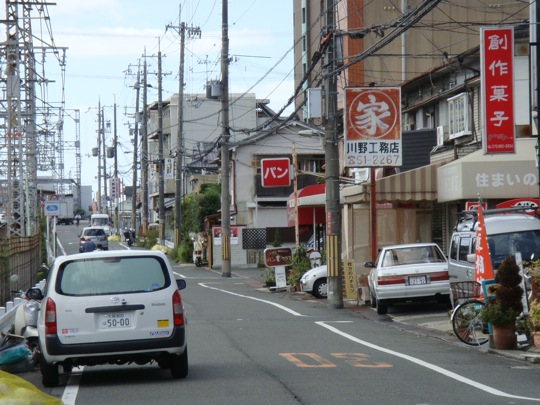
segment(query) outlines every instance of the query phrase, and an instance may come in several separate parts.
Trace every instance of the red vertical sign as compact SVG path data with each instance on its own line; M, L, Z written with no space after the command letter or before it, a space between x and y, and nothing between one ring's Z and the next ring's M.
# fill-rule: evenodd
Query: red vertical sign
M515 149L515 136L513 92L513 59L514 53L513 48L514 36L512 27L481 28L481 60L482 84L482 98L484 127L483 136L483 148L485 153L513 153Z

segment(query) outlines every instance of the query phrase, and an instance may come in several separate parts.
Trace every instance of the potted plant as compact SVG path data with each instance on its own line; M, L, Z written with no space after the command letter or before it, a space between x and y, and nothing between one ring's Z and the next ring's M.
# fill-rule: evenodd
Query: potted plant
M498 284L493 288L494 292L494 297L482 310L479 315L481 320L490 323L492 328L493 333L492 346L497 349L509 350L516 347L516 317L523 311L522 296L524 292L520 285L522 278L519 273L520 269L513 257L509 256L502 261L496 272L495 281Z
M293 252L292 261L290 267L287 273L287 283L292 286L299 290L299 284L300 280L306 271L310 270L310 262L307 256L307 249L301 246L297 246L294 253Z
M531 293L531 301L540 300L540 259L532 261L525 261L524 266L530 277Z
M507 309L503 307L500 303L494 302L490 302L484 307L480 313L480 319L484 322L489 322L493 328L503 327L510 324L515 325L516 317L520 314L512 309Z
M262 274L264 278L265 277L264 281L266 287L274 287L276 286L275 273L275 269L266 267L262 270Z
M540 301L536 300L531 302L527 319L531 332L532 343L533 343L535 347L540 349Z

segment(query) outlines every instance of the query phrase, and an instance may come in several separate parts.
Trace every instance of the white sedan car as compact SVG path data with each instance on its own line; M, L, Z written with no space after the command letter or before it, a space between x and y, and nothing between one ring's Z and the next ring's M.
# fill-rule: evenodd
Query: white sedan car
M375 262L366 262L364 267L371 268L368 278L372 307L376 308L378 314L386 314L388 310L388 305L394 302L419 301L425 301L435 299L440 302L448 302L450 291L447 259L436 243L418 243L411 244L388 246L381 249Z
M323 265L314 268L308 271L304 274L300 280L300 284L302 291L311 293L318 298L327 298L327 265Z

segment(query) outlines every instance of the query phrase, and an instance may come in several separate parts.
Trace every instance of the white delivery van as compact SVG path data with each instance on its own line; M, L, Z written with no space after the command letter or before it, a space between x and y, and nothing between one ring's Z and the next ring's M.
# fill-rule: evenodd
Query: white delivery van
M90 225L93 226L99 226L104 228L107 235L108 236L112 235L111 234L110 229L110 219L109 215L105 214L92 214L90 220Z
M503 259L509 256L513 256L516 252L520 252L523 260L540 259L540 219L530 214L533 211L522 209L504 209L484 210L483 213L487 238L493 270L497 269ZM478 227L477 215L476 211L464 211L458 220L453 233L448 252L448 267L450 282L465 281L474 281L474 259L477 225Z

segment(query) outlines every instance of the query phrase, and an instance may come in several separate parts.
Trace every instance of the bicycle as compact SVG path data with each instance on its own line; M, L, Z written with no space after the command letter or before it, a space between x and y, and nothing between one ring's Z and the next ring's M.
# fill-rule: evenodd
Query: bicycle
M468 345L477 346L483 345L489 341L489 335L488 326L478 317L485 304L481 299L481 284L474 281L450 282L453 309L451 316L452 327L454 332L460 341Z

